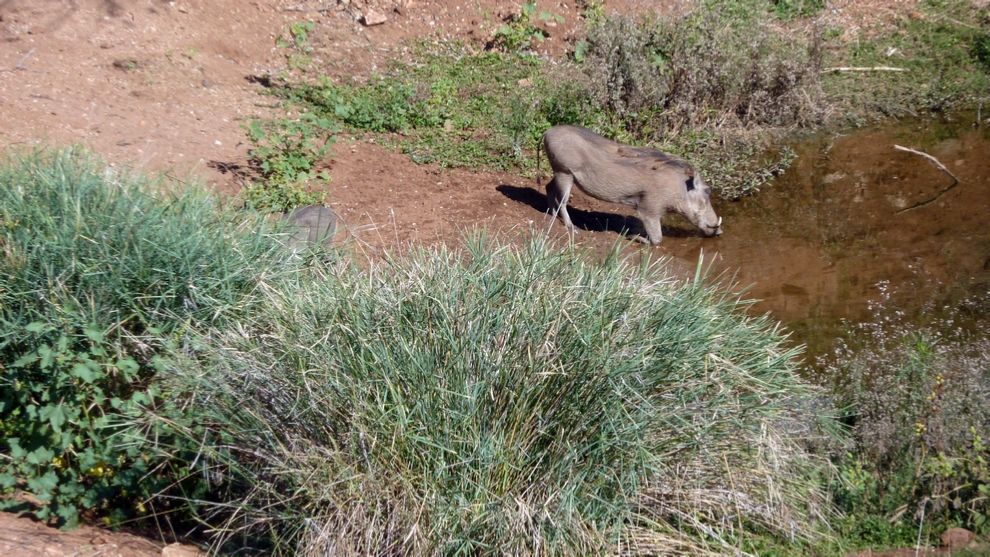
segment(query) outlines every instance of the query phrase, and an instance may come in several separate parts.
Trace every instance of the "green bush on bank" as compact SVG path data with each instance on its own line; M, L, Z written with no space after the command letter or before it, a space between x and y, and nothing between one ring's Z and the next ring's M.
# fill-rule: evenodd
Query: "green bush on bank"
M76 149L7 154L0 164L0 431L4 440L0 448L0 486L5 491L16 489L31 493L44 505L36 515L43 520L55 516L63 525L74 525L82 509L95 509L115 521L152 511L144 506L151 496L174 481L155 460L120 441L118 418L155 404L153 381L166 342L190 327L238 320L259 280L273 264L272 240L258 233L258 222L224 213L204 190L184 186L181 192L169 191L176 184L145 179L109 168ZM0 501L1 508L17 509L18 501L8 497ZM194 479L182 487L197 490Z
M852 449L840 462L840 483L836 492L836 502L847 516L838 523L845 539L858 546L893 546L914 544L921 528L925 540L937 543L939 534L949 527L962 526L981 534L990 533L990 449L986 441L990 436L990 410L985 403L990 395L990 344L985 339L972 342L942 341L936 333L901 324L892 328L874 327L862 349L841 348L826 373L839 379L835 395L853 411Z

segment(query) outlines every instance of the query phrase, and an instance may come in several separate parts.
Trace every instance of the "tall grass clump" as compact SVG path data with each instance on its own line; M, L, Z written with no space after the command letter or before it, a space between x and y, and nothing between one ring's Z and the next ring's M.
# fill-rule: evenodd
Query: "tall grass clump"
M35 513L43 520L53 518L70 527L84 508L106 514L111 521L151 512L143 505L149 496L172 481L147 455L121 445L111 421L142 406L155 404L155 392L149 386L165 343L191 325L228 323L246 311L246 301L272 263L272 241L258 232L258 222L224 213L204 190L189 185L172 192L173 183L144 178L113 169L76 149L8 153L0 163L0 433L0 486L4 491L21 490L31 493L44 505ZM14 510L20 501L4 497L0 507Z
M882 322L864 326L860 347L841 346L827 368L827 374L836 378L836 398L850 409L853 447L840 464L842 482L835 498L846 515L841 524L846 538L863 545L914 544L920 528L926 539L932 541L949 526L963 526L983 534L990 532L990 450L986 442L990 435L990 342L950 339L936 330L910 325L881 308Z
M634 265L615 251L596 263L590 254L533 241L521 248L479 235L469 237L462 249L416 248L406 255L390 255L370 268L345 260L322 270L323 276L270 289L267 310L242 328L212 328L195 336L171 358L161 384L167 397L193 410L208 433L187 436L204 444L191 473L225 482L242 498L200 515L217 527L218 544L267 539L267 551L308 555L503 555L584 555L610 553L716 555L761 543L812 544L827 512L815 476L819 466L795 444L809 423L797 411L813 390L796 376L795 353L768 319L745 317L739 300L718 287L675 283L660 265ZM171 452L166 444L144 449Z

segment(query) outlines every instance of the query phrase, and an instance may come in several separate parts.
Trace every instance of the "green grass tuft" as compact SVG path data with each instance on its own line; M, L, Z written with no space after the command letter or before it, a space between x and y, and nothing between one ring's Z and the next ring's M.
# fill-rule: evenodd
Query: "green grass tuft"
M241 540L241 534L269 539L268 551L310 554L600 554L619 546L640 553L705 555L729 552L742 537L812 544L826 510L812 473L818 465L793 443L807 423L794 413L813 391L796 376L796 349L786 348L771 321L744 317L740 302L718 287L674 283L659 266L633 265L615 251L596 263L592 255L534 240L521 248L473 234L458 252L440 246L387 257L371 268L342 260L310 278L273 288L267 309L236 329L212 328L192 336L161 376L167 399L183 401L208 432L193 473L234 485L240 500L212 507L211 523L223 523L219 541ZM204 433L188 432L189 440L202 441Z

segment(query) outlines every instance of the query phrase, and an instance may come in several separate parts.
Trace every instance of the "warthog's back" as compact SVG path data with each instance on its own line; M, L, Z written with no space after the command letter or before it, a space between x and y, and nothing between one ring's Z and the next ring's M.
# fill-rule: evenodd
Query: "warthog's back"
M573 175L578 187L593 197L611 202L634 204L632 198L641 198L647 191L655 191L667 182L680 182L694 175L694 168L683 159L654 149L624 145L603 137L582 126L555 126L544 134L545 149L552 168L556 172L563 172Z
M299 208L287 213L282 217L288 221L286 229L291 235L286 242L287 246L295 250L306 244L330 243L337 229L339 217L335 212L325 207L316 205Z

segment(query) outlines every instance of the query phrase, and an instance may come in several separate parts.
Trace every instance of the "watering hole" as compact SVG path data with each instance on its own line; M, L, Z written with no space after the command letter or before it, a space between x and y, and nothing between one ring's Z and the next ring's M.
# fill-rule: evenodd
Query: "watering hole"
M790 169L759 193L736 202L717 202L716 209L725 220L725 234L717 239L668 237L663 244L675 257L695 261L701 248L716 271L733 277L740 287L748 287L744 297L759 300L750 313L768 313L788 326L794 340L807 345L809 361L832 350L835 340L853 324L881 320L885 311L901 312L908 321L923 325L950 313L953 324L985 336L976 323L990 315L990 128L973 126L976 117L960 116L953 119L920 121L816 137L793 146L799 156ZM922 156L894 149L895 144L935 156L960 182Z

